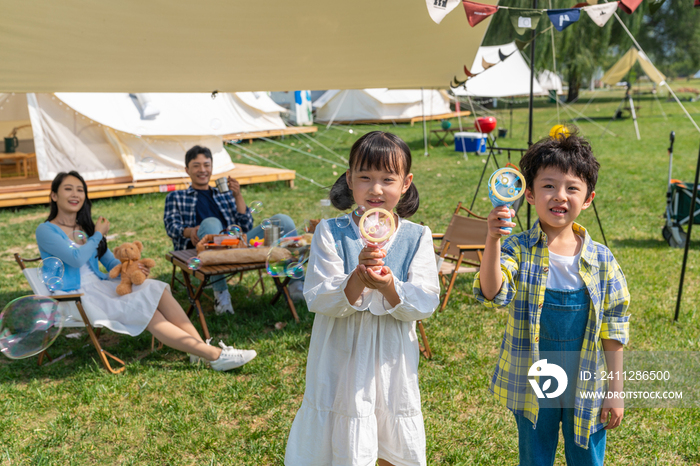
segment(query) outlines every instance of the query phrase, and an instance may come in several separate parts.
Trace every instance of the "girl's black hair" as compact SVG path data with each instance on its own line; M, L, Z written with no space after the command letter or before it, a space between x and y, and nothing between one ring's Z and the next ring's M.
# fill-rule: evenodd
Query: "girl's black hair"
M81 175L74 170L69 172L62 172L56 175L51 185L51 192L57 194L61 184L66 177L71 176L75 177L82 183L85 195L85 200L81 208L76 215L76 222L84 231L88 237L92 237L95 232L95 225L92 219L91 212L91 202L88 196L88 191L86 183ZM104 235L97 247L97 256L99 260L104 255L107 250L107 241ZM47 222L53 220L58 215L58 208L56 202L50 198L50 213Z
M362 136L354 144L351 149L349 163L350 170L384 170L399 176L405 176L410 173L412 160L409 147L402 139L391 133L380 131L373 131ZM350 209L355 203L352 191L347 183L346 173L343 173L331 188L329 195L332 205L336 208L344 211ZM396 212L400 217L407 218L413 215L419 209L419 195L414 183L411 183L407 191L401 198L396 207Z

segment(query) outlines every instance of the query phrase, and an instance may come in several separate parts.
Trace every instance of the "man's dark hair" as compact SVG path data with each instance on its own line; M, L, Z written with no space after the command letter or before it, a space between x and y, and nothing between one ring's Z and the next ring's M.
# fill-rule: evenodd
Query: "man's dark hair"
M212 152L209 148L202 146L196 145L186 152L185 160L186 166L187 168L190 162L190 161L196 159L199 154L203 154L207 159L213 160Z
M587 199L595 189L600 165L594 156L589 142L576 134L575 127L569 136L565 137L560 135L543 139L531 146L520 161L520 171L524 176L527 187L532 189L535 178L540 170L550 167L554 167L565 173L570 173L584 181L587 186Z

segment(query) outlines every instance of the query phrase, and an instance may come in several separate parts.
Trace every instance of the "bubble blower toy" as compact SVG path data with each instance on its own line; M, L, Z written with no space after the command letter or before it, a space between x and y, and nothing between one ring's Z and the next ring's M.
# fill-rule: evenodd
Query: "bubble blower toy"
M380 248L384 246L396 231L396 223L392 213L382 208L374 208L366 211L362 216L359 222L359 227L362 238L367 244L371 243ZM370 268L377 273L381 272L381 267L375 266Z
M496 170L491 176L488 183L489 197L494 207L505 206L511 209L514 203L525 194L526 183L524 177L519 171L508 167ZM501 229L509 233L513 231L511 227L502 227ZM508 217L509 221L513 217Z

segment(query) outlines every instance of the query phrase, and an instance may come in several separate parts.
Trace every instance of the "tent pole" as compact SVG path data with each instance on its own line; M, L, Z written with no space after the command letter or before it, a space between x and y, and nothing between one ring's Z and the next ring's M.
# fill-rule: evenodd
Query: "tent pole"
M628 97L630 105L631 112L633 119L634 124L637 138L639 140L641 140L638 125L632 94L629 92L632 88L628 88Z
M685 244L683 260L679 284L679 290L675 312L674 321L678 321L685 273L689 248L691 237L692 227L694 222L695 214L696 200L698 192L698 184L700 172L700 152L699 150L697 164L696 168L694 184L690 208L690 216Z
M344 93L338 106L336 110L332 116L327 126L326 127L326 131L330 128L334 121L337 115L340 110L345 99L349 92L348 90L342 91L343 90L339 91Z
M422 119L423 128L424 144L424 156L429 156L427 138L427 133L425 113L424 104L424 89L425 88L421 87L421 97Z
M531 32L531 36L530 67L530 82L529 105L529 112L528 116L529 120L528 129L528 147L532 147L533 143L532 137L533 131L533 106L534 74L535 55L536 35L536 31L534 28ZM531 226L531 206L528 202L527 207L527 229L529 230ZM537 0L533 0L533 9L537 9Z

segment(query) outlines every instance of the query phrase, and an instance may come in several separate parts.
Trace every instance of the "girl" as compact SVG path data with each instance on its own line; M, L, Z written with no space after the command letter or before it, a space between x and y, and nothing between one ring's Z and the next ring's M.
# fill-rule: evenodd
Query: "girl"
M419 205L418 191L412 183L410 150L404 141L390 133L375 131L362 136L352 147L347 172L338 179L329 195L335 208L346 210L356 204L368 209L380 207L391 212L396 206L396 231L382 249L364 245L359 232L357 212L333 221L323 220L317 228L312 242L304 293L310 311L316 313L308 356L305 395L292 427L288 441L285 462L286 466L335 465L387 465L426 465L425 436L418 382L419 350L414 321L429 317L439 303L439 285L430 229L402 219L415 213Z
M106 236L111 224L102 216L95 225L91 216L91 202L87 195L87 186L83 178L75 171L58 173L52 183L50 197L50 214L46 222L37 227L36 236L42 259L53 256L61 259L65 267L61 292L77 291L83 294L82 300L91 323L103 325L114 332L136 336L148 329L158 340L175 349L188 352L207 361L213 370L224 371L241 366L256 357L256 351L235 349L220 342L219 349L204 342L177 301L173 297L167 284L154 280L146 280L142 285L134 286L132 293L122 296L117 295L116 290L119 280L110 280L107 274L100 271L98 261L109 271L120 263L107 247ZM149 269L143 266L142 270L148 277ZM87 240L81 240L79 236L85 236ZM76 234L81 231L86 235Z

